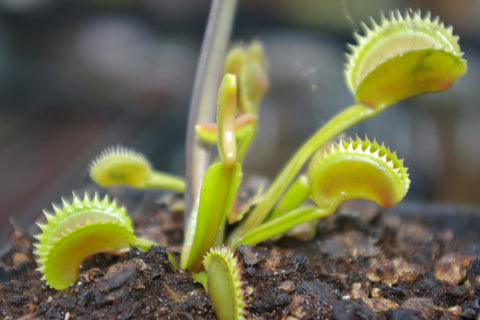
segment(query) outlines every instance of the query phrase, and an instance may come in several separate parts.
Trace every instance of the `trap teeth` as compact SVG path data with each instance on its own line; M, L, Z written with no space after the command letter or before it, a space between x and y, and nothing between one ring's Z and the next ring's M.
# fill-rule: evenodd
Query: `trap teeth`
M355 140L341 141L329 153L324 153L322 157L314 156L309 166L310 186L311 197L319 207L326 208L333 206L338 206L341 202L352 199L367 199L387 208L399 202L405 195L409 187L409 183L407 171L395 154L382 144L380 146L375 140L371 142L367 137L364 141L358 138Z
M105 187L121 184L129 185L133 187L142 187L145 182L152 172L152 168L150 162L142 154L122 146L108 147L96 158L92 162L90 168L90 177L98 184Z
M369 26L362 24L363 36L355 32L354 37L357 43L349 46L350 53L346 54L345 74L346 82L356 101L374 108L384 107L419 93L445 90L449 87L462 75L466 72L466 62L462 58L462 53L458 44L458 37L453 35L451 27L446 27L437 17L432 20L429 12L422 18L420 11L412 12L406 11L403 16L398 10L390 12L388 20L382 13L380 25L372 20Z

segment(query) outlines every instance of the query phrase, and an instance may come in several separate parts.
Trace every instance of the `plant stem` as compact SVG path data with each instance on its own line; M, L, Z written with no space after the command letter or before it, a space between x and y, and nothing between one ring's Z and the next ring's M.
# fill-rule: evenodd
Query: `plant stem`
M207 25L197 68L191 101L190 103L186 142L185 159L185 175L186 179L185 202L185 211L184 222L188 224L194 202L200 191L202 180L210 162L210 153L208 145L201 141L195 132L195 125L198 123L209 123L214 121L215 116L217 92L223 71L223 64L230 36L237 0L213 0L211 6Z
M309 179L304 175L300 175L291 185L285 193L282 199L278 203L275 208L268 217L267 222L278 218L300 206L304 202L310 197L310 188Z
M262 223L301 169L312 155L317 150L326 142L334 137L341 132L360 121L368 118L378 113L381 109L375 110L369 107L359 104L355 104L338 114L327 123L305 142L289 160L263 197L261 201L252 211L247 218L232 234L229 239L228 243L236 243L238 239L247 232L257 227Z
M240 238L236 238L231 247L234 248L241 244L248 245L255 245L263 241L279 235L285 232L296 225L315 219L325 217L335 212L336 206L331 206L327 208L321 208L314 206L307 206L305 207L300 207L276 219L267 222L256 228L245 233Z
M184 192L185 188L185 181L180 177L175 175L162 172L158 171L154 171L145 183L145 188L163 188L173 190L180 192Z

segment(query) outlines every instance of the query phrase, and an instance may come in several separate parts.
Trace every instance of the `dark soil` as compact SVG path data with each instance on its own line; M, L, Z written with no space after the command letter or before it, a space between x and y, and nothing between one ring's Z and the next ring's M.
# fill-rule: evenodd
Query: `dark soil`
M387 213L372 205L361 202L342 207L336 214L318 222L317 236L309 243L287 238L253 247L240 247L238 253L244 268L245 298L248 303L248 319L392 319L478 319L480 308L480 261L477 256L480 243L478 228L480 217L475 214L439 213L432 209L430 213L395 214L395 209ZM160 203L147 200L132 213L138 233L155 240L161 245L145 253L135 249L119 257L103 254L95 256L84 263L79 281L63 292L49 289L40 279L32 253L32 237L28 232L16 231L10 236L12 246L0 262L0 316L4 319L216 319L209 298L200 284L195 282L187 271L173 268L166 255L165 246L178 255L182 239L182 216L168 211L175 199L168 198Z

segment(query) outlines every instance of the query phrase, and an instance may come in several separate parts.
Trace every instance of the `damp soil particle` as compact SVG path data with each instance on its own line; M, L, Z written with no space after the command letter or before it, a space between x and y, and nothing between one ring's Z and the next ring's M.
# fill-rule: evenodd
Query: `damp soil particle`
M238 257L244 269L245 299L248 303L248 319L335 319L339 320L362 319L396 320L419 319L478 319L480 310L480 261L477 256L480 234L475 230L451 229L450 223L429 223L412 215L405 216L383 211L361 202L344 206L334 215L318 221L317 237L307 242L286 238L252 247L242 245L238 249ZM102 254L92 257L83 263L78 281L63 292L48 288L41 279L32 252L33 237L27 232L15 230L10 237L11 247L0 259L0 319L216 319L215 314L208 296L201 285L194 281L190 273L174 267L167 257L166 248L178 256L181 246L183 229L182 216L168 211L168 201L152 202L133 210L132 216L139 234L157 241L160 245L147 252L132 248L129 253L118 257Z

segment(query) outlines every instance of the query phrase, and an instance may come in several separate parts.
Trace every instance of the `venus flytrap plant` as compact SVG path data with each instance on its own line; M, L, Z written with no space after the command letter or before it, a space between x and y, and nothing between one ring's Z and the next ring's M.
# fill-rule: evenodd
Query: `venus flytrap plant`
M335 116L308 139L290 159L263 196L262 200L253 210L246 219L229 237L229 243L236 243L241 236L260 225L266 218L308 160L323 144L354 124L378 114L394 103L420 93L446 90L462 75L466 72L466 61L461 58L463 54L459 48L457 36L453 36L451 27L447 28L437 18L432 21L429 12L423 19L419 10L413 14L407 13L403 16L397 11L390 14L390 21L383 16L380 26L372 21L372 29L364 25L366 36L355 35L358 43L350 47L352 52L347 55L348 60L345 72L347 83L358 104L354 104Z
M240 244L246 244L253 245L282 233L299 224L313 219L327 216L333 213L342 202L353 199L366 199L372 201L385 208L389 208L402 200L408 190L410 183L406 168L403 167L403 160L399 160L396 155L383 145L379 145L376 141L362 140L358 138L356 140L340 141L327 152L322 150L322 154L313 158L309 175L310 196L318 207L312 206L297 207L274 217L258 227L252 229L232 244L234 247Z
M232 48L226 59L223 78L218 91L216 123L196 122L196 138L208 144L217 146L218 159L209 166L202 180L200 191L194 186L198 172L188 179L186 198L195 196L196 200L192 210L185 213L187 220L180 267L197 273L197 279L204 277L206 269L208 280L202 281L208 290L219 319L242 319L244 306L239 301L239 275L230 251L226 249L210 249L226 243L233 249L242 244L253 245L280 235L294 227L332 214L342 202L358 198L370 200L387 209L403 199L410 185L407 170L397 156L386 147L368 139L343 139L327 148L329 142L346 129L385 110L395 103L420 93L447 90L467 69L458 44L458 38L436 18L432 20L429 14L422 18L420 12L400 14L397 10L388 19L383 16L380 25L373 21L370 28L364 25L365 35L355 35L358 44L351 46L345 67L346 82L356 102L335 116L303 143L290 159L267 190L256 198L252 209L243 211L236 208L236 200L242 177L242 163L257 130L259 102L268 86L265 55L261 45L257 42ZM49 285L59 289L65 288L76 276L75 271L84 256L98 252L94 244L88 244L89 251L75 256L74 263L70 263L68 256L90 234L97 236L96 230L104 230L100 250L116 253L123 252L131 244L146 249L153 243L135 237L130 223L123 217L119 223L112 216L108 201L86 200L84 205L76 197L70 207L83 213L68 220L47 215L48 225L41 225L43 233L37 237L40 242L37 246L38 263ZM182 179L173 177L173 183L167 183L169 177L154 171L146 158L136 153L119 148L106 151L93 163L90 175L99 185L128 184L136 188L155 187L166 187L179 191L185 190ZM65 264L68 276L56 283L56 273L62 273ZM56 208L57 216L65 217L64 211ZM194 152L186 153L194 155L190 161L199 159ZM110 248L118 241L118 248Z

